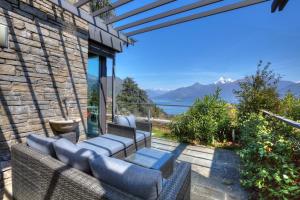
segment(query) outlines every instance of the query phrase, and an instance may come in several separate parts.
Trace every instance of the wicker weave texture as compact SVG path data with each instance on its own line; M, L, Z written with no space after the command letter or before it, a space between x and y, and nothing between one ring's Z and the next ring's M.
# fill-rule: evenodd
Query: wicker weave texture
M12 147L12 173L13 195L16 200L33 200L56 199L76 200L83 199L91 200L110 199L114 200L125 199L141 199L137 197L119 190L98 180L90 175L70 167L55 159L49 156L44 155L30 148L23 144L19 144ZM167 180L159 198L168 200L175 199L188 199L190 191L190 178L191 168L190 164L184 163L178 163L175 168L173 175Z

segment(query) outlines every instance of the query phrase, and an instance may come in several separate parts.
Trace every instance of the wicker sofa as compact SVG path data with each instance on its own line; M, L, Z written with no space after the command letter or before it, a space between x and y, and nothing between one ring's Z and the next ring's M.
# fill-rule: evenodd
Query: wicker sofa
M12 175L13 195L14 199L21 200L63 199L69 199L73 200L86 199L92 200L107 199L125 199L142 199L138 197L120 190L112 186L100 181L93 176L71 167L56 159L48 155L43 154L29 147L25 144L18 144L13 146L12 147ZM190 199L191 167L189 163L176 163L173 175L168 179L165 180L163 185L162 190L157 199L165 200L178 199Z

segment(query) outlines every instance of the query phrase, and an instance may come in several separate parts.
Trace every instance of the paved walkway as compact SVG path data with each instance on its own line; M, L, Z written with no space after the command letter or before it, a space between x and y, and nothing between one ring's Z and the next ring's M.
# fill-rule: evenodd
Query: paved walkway
M194 146L173 142L165 139L157 138L153 138L152 143L152 147L174 153L178 160L188 162L192 164L192 179L191 200L198 200L206 199L211 200L220 200L247 199L246 192L241 187L239 183L239 158L234 152L217 148L211 148L203 146Z

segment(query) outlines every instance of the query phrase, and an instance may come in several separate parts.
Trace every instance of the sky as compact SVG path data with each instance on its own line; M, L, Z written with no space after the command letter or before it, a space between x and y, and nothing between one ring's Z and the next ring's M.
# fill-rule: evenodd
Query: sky
M282 80L300 81L300 0L290 0L283 12L270 13L271 1L257 5L228 12L154 31L133 36L137 43L133 46L125 47L123 52L117 55L116 66L116 75L122 78L131 77L144 89L161 89L168 90L191 85L197 82L204 84L213 83L221 77L237 80L254 73L260 59L265 63L271 62L271 69L282 76ZM183 5L195 2L195 0L177 0L176 2L117 23L115 27ZM165 21L211 9L229 2L237 2L234 0L225 0L224 2L209 6L162 20L137 27L123 32L127 32ZM142 1L138 0L128 4L116 10L116 14L120 14L152 1Z

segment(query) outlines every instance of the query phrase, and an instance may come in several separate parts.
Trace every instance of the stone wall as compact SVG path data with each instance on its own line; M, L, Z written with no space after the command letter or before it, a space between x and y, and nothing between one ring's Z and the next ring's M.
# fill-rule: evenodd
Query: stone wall
M86 128L87 86L86 73L88 54L88 25L86 22L50 3L46 0L0 0L0 23L9 26L9 48L0 49L0 165L1 169L0 180L0 200L7 194L9 190L3 187L11 184L10 160L10 147L14 144L24 142L27 135L31 133L37 133L49 136L53 134L48 124L48 120L68 116L81 118L80 130L81 138L85 137ZM65 97L70 105L68 109L63 101Z

